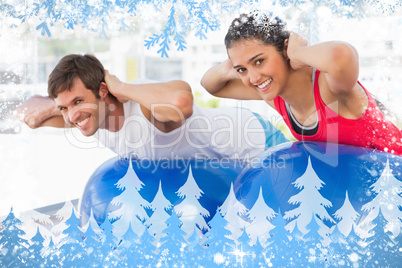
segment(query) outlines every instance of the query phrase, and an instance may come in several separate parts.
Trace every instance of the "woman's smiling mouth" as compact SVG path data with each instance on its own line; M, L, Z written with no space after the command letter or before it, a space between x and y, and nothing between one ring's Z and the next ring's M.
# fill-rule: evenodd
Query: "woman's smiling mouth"
M267 90L268 88L268 87L272 81L272 78L270 78L270 79L262 83L263 84L256 85L257 88L263 91Z

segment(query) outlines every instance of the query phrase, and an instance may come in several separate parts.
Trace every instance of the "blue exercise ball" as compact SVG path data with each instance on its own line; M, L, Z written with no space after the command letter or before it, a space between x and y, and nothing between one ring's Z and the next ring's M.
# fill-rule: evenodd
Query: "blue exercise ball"
M304 260L311 265L305 256L317 258L337 247L345 249L337 251L343 256L338 264L356 266L361 261L360 265L391 265L402 261L401 233L402 221L402 157L371 149L344 145L318 142L294 142L280 145L269 149L242 171L234 183L235 198L247 208L250 225L245 227L249 235L271 247L281 245L291 253L282 252L282 262L276 262L275 265L285 265L286 261L298 259L296 256L304 256ZM289 245L293 245L300 250L288 249ZM352 244L358 242L358 246Z
M172 209L182 203L184 199L191 199L190 195L197 196L191 200L193 206L200 206L206 222L214 215L216 210L225 200L234 181L247 164L243 161L227 159L183 159L154 161L148 160L132 160L115 157L107 161L97 168L89 179L84 190L80 203L81 225L87 224L92 212L94 218L99 225L103 223L108 215L113 223L114 219L109 214L122 206L118 197L130 192L132 201L138 198L147 213L145 217L153 215L153 208L149 204L155 199L160 188L169 205L167 209L171 215ZM194 180L190 189L181 189L189 180L190 175ZM123 181L125 177L131 177L131 182ZM202 212L195 210L196 214ZM119 185L120 180L124 183ZM113 200L118 200L114 204Z
M86 225L92 217L100 225L110 222L113 226L113 235L120 240L130 229L142 238L148 231L155 241L166 241L166 235L172 233L172 239L183 236L185 240L175 241L180 244L197 240L203 236L209 249L217 251L220 255L244 254L257 257L248 261L249 268L263 262L271 266L285 267L293 265L306 267L318 265L358 267L385 266L394 267L402 262L402 230L402 157L366 148L319 142L289 142L268 149L259 157L248 162L237 160L221 159L148 161L113 158L101 165L90 178L82 196L80 208L82 225Z

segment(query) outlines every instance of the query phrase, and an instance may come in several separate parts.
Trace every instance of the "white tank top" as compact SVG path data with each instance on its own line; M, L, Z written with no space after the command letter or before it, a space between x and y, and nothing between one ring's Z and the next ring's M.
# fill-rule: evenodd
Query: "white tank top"
M125 122L121 130L117 132L111 132L103 129L99 129L95 136L101 143L122 157L128 157L153 160L157 159L220 158L254 158L263 152L265 148L265 132L258 118L250 111L246 109L236 108L218 108L212 109L204 108L194 105L193 110L193 114L182 126L167 133L161 131L151 124L143 114L138 103L131 101L124 103Z
M264 129L259 120L250 110L239 108L203 108L194 104L192 116L180 127L167 133L160 131L144 116L138 103L130 101L124 104L124 124L121 130L117 132L112 132L102 129L98 130L95 136L103 145L109 148L120 156L126 158L155 160L170 159L187 159L191 158L202 159L220 158L242 159L253 158L261 154L265 149L266 137ZM134 81L134 83L148 83L151 81Z

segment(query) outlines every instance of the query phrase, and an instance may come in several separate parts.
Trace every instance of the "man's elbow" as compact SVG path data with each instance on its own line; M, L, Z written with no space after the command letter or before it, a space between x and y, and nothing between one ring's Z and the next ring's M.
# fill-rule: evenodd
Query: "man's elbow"
M29 128L34 129L40 128L42 126L42 122L38 120L35 118L28 117L30 118L25 118L22 120L21 121L26 124Z
M188 91L184 90L177 93L175 97L175 105L180 112L175 117L174 115L173 121L179 122L181 120L189 118L193 113L193 101L194 101L192 93Z

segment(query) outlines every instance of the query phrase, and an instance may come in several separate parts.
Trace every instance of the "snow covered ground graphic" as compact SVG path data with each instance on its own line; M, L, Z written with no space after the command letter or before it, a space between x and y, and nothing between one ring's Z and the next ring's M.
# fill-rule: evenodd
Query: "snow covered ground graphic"
M323 194L329 178L320 177L315 170L317 162L308 157L306 168L293 181L291 186L297 191L286 202L295 208L286 211L276 210L270 207L265 192L270 191L261 184L253 205L248 208L234 190L233 181L229 183L226 197L214 211L204 209L202 199L210 193L200 187L204 178L190 165L184 174L186 179L172 191L177 195L177 200L173 202L166 197L162 180L152 186L156 194L146 199L140 194L148 186L136 172L131 161L125 173L115 185L122 192L110 201L118 208L107 215L104 222L99 225L91 212L87 225L81 227L77 211L68 202L58 214L61 222L49 232L42 229L38 223L46 223L50 221L43 215L28 213L22 217L23 222L15 217L12 210L2 224L0 243L0 263L9 267L33 267L40 263L48 267L53 264L66 267L102 266L113 267L175 267L192 265L198 267L212 266L217 267L281 267L323 265L327 267L367 267L378 263L382 266L396 267L402 260L401 227L402 185L399 165L388 161L382 164L377 176L365 191L371 193L369 201L355 207L356 201L348 191L343 192L343 201L330 202L332 198ZM329 214L329 207L336 207L336 213Z

